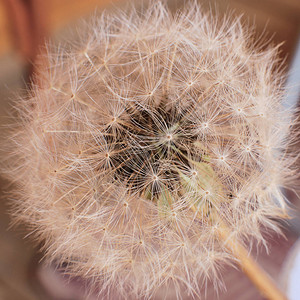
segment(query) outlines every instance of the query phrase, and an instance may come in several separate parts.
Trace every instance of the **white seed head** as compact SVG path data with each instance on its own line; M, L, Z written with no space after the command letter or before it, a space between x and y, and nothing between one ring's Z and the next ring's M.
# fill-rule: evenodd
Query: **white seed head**
M49 68L40 70L39 78L40 86L34 86L28 99L19 100L20 126L12 136L13 146L6 173L16 182L14 216L30 225L37 238L45 243L46 255L50 260L65 266L70 274L88 279L92 289L100 293L117 293L114 299L143 297L150 298L161 285L172 284L180 295L180 286L196 296L206 278L214 278L220 262L230 262L231 255L216 233L223 222L236 238L243 243L255 239L262 241L261 227L278 230L274 219L286 211L286 203L280 188L291 174L290 159L283 151L288 141L283 134L290 125L290 113L283 110L281 103L283 93L281 73L276 68L276 49L254 49L251 34L242 28L240 20L216 19L205 13L195 3L174 17L159 1L140 13L133 10L128 14L122 13L94 18L75 45L48 51Z

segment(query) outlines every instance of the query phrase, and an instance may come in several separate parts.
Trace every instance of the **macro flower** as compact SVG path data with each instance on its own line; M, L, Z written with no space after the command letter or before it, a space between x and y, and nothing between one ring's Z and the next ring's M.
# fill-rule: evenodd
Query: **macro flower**
M195 297L208 279L219 283L219 267L225 263L233 263L236 259L218 232L225 226L233 237L250 250L253 240L265 244L263 233L266 229L280 231L275 220L286 215L286 201L281 188L289 183L293 174L291 157L285 150L290 138L288 132L291 125L291 113L283 108L282 103L284 77L278 66L277 47L262 47L242 24L240 18L218 18L205 12L195 3L188 5L183 11L173 14L159 1L140 11L121 12L94 17L80 33L77 40L56 48L50 46L47 54L48 66L40 69L37 75L39 85L33 85L28 97L18 100L17 107L19 114L18 125L11 136L11 152L5 172L15 183L12 212L16 220L27 224L38 241L42 241L47 259L62 267L71 275L80 276L89 282L91 291L109 295L116 292L115 299L128 299L149 298L162 286L173 286L179 299L183 289Z

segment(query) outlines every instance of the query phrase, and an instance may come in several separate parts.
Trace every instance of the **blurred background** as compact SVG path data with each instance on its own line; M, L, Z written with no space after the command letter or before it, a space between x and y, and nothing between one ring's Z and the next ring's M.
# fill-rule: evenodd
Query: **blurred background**
M1 130L6 130L2 125L7 123L11 104L17 92L21 94L34 71L37 55L41 51L44 41L50 38L57 42L66 37L69 28L76 27L80 19L87 17L97 9L98 14L104 9L125 8L129 0L0 0L0 118ZM64 279L52 269L43 267L39 262L42 256L34 246L29 238L23 238L27 234L25 229L16 227L10 228L10 221L8 210L6 192L10 184L1 179L0 187L0 300L33 300L37 299L48 300L85 300L80 282ZM207 9L212 8L222 14L230 11L235 15L243 15L243 19L251 24L255 24L257 37L263 35L273 43L278 44L283 42L280 55L286 67L290 71L287 81L290 91L286 99L289 106L299 101L300 71L300 45L299 41L300 25L300 0L220 0L208 1L201 1L202 6ZM254 249L253 254L258 262L283 289L288 289L287 278L293 262L293 254L288 254L296 251L291 249L298 238L300 232L299 217L300 206L299 201L293 193L288 193L289 199L292 203L294 219L287 223L283 224L285 237L272 236L268 238L271 246L269 255L262 249ZM212 287L209 287L205 299L233 299L256 300L263 299L259 293L242 272L232 268L227 268L223 271L226 290L221 291L218 296ZM173 0L166 1L171 9L175 10L183 5L185 1ZM135 1L135 5L141 5L147 1ZM158 294L156 299L162 299Z

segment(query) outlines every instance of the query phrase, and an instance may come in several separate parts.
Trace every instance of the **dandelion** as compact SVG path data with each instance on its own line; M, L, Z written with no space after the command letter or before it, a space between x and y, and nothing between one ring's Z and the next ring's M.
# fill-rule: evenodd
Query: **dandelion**
M70 274L88 279L92 290L110 295L111 290L121 298L150 298L160 286L172 285L179 299L182 289L195 296L199 294L201 286L209 278L219 284L218 270L221 264L236 261L236 252L228 248L228 236L250 248L254 240L265 244L262 233L266 227L279 232L275 219L286 214L286 200L281 190L293 174L291 167L292 160L284 150L288 142L285 135L291 124L290 113L282 109L283 77L277 67L276 48L262 49L253 45L253 36L242 27L240 19L217 19L204 12L194 3L174 16L159 1L140 12L133 9L130 13L106 14L92 20L82 33L77 44L50 50L47 57L49 66L38 74L40 85L32 87L29 98L19 100L20 125L11 138L13 146L6 173L16 182L13 213L16 220L29 224L37 239L44 242L44 248L49 261L63 266Z

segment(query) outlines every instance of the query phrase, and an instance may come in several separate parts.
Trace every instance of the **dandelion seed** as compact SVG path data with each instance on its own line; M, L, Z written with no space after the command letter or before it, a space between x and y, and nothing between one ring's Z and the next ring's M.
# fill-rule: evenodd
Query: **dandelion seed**
M275 68L276 50L254 49L249 41L251 33L242 28L240 19L216 19L207 14L194 2L175 18L161 2L153 3L141 13L134 9L127 14L103 15L84 28L79 44L48 51L49 68L40 72L41 87L34 86L28 99L21 99L17 109L21 115L19 127L11 138L13 142L6 172L9 178L17 183L15 194L15 218L31 226L39 239L44 241L47 257L60 265L64 264L69 274L90 279L91 289L102 295L113 291L118 299L151 297L156 289L169 283L175 288L179 299L182 286L192 295L198 295L204 279L218 280L218 263L230 263L233 255L220 236L220 229L224 223L230 232L244 243L249 237L264 243L260 228L264 226L279 231L274 219L287 211L285 198L279 187L287 184L295 174L292 169L293 158L283 151L289 141L283 135L291 125L291 113L283 110L281 103L283 93L281 72Z

